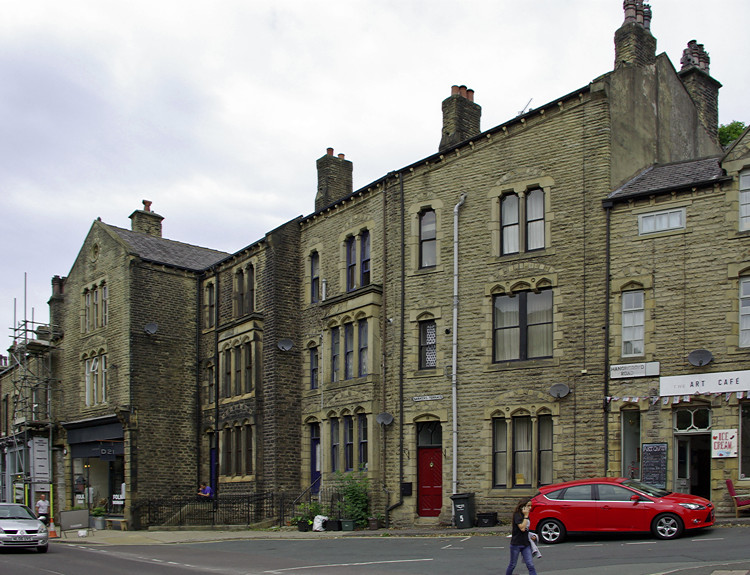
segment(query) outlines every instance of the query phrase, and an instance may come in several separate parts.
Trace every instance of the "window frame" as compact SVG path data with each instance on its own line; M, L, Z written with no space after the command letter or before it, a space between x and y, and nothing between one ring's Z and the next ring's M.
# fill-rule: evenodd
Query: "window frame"
M550 288L545 288L534 291L530 290L515 292L511 294L504 293L492 295L492 363L502 363L516 361L524 361L551 358L554 353L554 290ZM550 354L540 355L532 355L529 349L530 342L529 331L538 326L549 326L549 334L544 346L550 350ZM508 357L498 358L498 337L507 330L517 331L517 357ZM544 313L549 315L549 321L537 322L530 320L530 313L528 303L529 296L534 298L540 295L549 298L549 304ZM498 326L498 306L499 301L517 302L514 312L517 317L517 323Z
M650 212L638 215L638 226L639 236L644 236L658 233L682 230L686 228L686 207L678 207ZM678 225L673 225L671 217L675 214L679 214L680 221ZM645 222L651 221L652 218L654 223L653 229L645 229ZM666 216L667 224L664 226L659 225L660 221L659 217Z
M739 231L746 231L750 230L750 170L741 170L738 175L739 185Z
M419 212L418 216L419 230L419 269L430 269L437 267L437 216L436 211L432 208L425 208ZM428 216L433 220L431 223L426 221ZM430 256L430 260L426 262L427 256ZM426 254L428 247L430 253Z
M331 376L330 381L335 382L339 381L339 373L338 375L340 356L340 330L339 326L335 326L330 329L331 351L330 360Z
M352 471L354 468L354 421L352 415L346 415L343 417L344 453L344 471Z
M622 340L621 351L622 357L641 357L645 355L645 290L640 289L636 290L629 290L621 292L621 334ZM633 302L633 296L640 296L640 302ZM640 341L640 349L636 346ZM630 331L633 335L626 335ZM632 348L628 350L628 345ZM636 337L640 334L640 338Z
M741 401L739 405L739 418L740 430L739 462L738 477L741 479L746 479L750 477L750 401Z
M340 436L340 432L339 417L330 417L330 428L331 470L333 472L339 471L339 467L340 463L339 458Z
M750 276L740 276L739 281L739 300L738 304L739 308L738 312L739 318L738 347L744 348L750 347Z
M223 396L227 398L232 396L232 347L227 347L224 351L223 355L224 363L222 388Z
M310 254L310 266L311 286L310 290L311 303L316 303L320 301L320 254L316 251L312 251Z
M344 380L353 379L354 375L354 324L351 322L346 322L344 326Z
M539 188L534 188L527 191L524 197L525 217L525 238L524 236L525 251L528 252L543 250L546 246L545 221L546 216L545 209L545 193L543 189ZM531 232L532 228L536 228L541 227L541 245L532 247L530 239L534 236ZM541 212L540 216L535 214L533 208L537 206L531 201L540 196L539 205Z
M246 308L245 273L240 267L235 274L235 298L237 309L237 316L241 316L246 314L248 310Z
M369 335L369 325L367 319L360 319L358 322L358 368L358 377L366 377L368 374L368 368L367 364L368 360L369 343L368 339Z
M521 201L518 193L505 193L500 198L500 254L505 255L518 254L521 252L520 219ZM515 206L511 206L511 202L515 202Z
M345 239L346 269L346 291L349 292L353 291L357 288L356 281L357 262L356 251L356 236L350 235Z
M369 285L371 280L371 271L370 267L371 261L370 257L371 245L371 235L369 230L363 230L360 234L360 286L363 287Z
M216 320L215 314L216 308L216 292L214 282L209 282L206 287L206 328L214 328Z
M256 309L255 301L256 297L256 281L255 266L251 264L248 264L245 271L246 283L246 298L245 313L254 313Z
M420 370L425 369L436 369L437 365L437 327L435 319L426 319L418 322L419 328L419 352L418 367ZM429 333L428 333L430 326L432 329L433 342L429 343ZM427 361L432 350L432 361Z
M368 438L367 415L364 413L358 413L358 468L360 471L368 469Z
M319 346L314 346L309 348L310 357L309 358L309 365L310 387L311 390L317 389L319 385Z
M254 472L254 451L253 438L254 432L252 424L246 424L243 426L244 444L243 448L245 458L244 465L244 475L252 475Z

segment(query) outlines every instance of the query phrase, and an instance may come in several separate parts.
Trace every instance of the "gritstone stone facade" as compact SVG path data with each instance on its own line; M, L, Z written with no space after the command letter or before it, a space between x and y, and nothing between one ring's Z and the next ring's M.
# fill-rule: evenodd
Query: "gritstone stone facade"
M319 160L314 212L286 223L232 255L162 240L159 217L147 208L134 213L133 232L95 222L68 277L54 279L50 321L65 328L57 363L63 392L55 406L56 437L65 471L55 479L66 505L75 503L77 479L85 461L109 482L129 514L138 500L165 493L193 492L198 480L209 481L220 494L264 491L317 492L342 472L363 471L371 480L373 510L398 525L452 521L452 494L474 493L476 511L508 512L520 497L533 495L540 484L593 476L628 476L711 498L720 514L733 511L724 480L750 486L750 274L750 137L747 132L726 151L717 143L719 83L711 77L705 47L691 40L682 56L680 72L656 46L648 5L626 0L623 25L615 32L615 68L572 92L489 130L480 129L481 108L469 88L454 85L445 101L438 151L354 191L351 162L330 148ZM105 438L115 451L101 458L88 449ZM102 286L107 286L108 318L102 325ZM106 396L101 372L106 357Z

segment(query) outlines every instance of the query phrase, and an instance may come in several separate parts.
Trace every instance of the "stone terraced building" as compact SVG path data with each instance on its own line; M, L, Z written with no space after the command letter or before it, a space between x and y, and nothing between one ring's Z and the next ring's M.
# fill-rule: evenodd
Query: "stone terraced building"
M657 54L648 4L626 0L623 25L615 32L615 68L580 88L491 129L480 129L481 110L471 89L455 85L443 103L443 124L437 152L354 190L352 162L330 149L319 160L314 212L288 222L232 255L161 239L160 217L147 209L134 212L132 232L96 221L68 278L54 278L50 322L63 327L64 341L56 358L62 393L54 396L58 458L57 484L67 504L74 504L79 474L98 473L104 498L124 497L126 515L135 501L162 493L191 492L199 480L209 481L219 494L277 491L318 493L341 473L361 471L371 479L373 511L400 525L451 522L453 494L473 494L476 511L507 513L520 497L533 495L540 485L589 476L628 476L712 498L720 514L734 512L724 480L750 487L750 138L747 131L726 150L718 144L718 82L709 75L709 57L702 44L688 43L678 72L666 54ZM97 454L87 449L111 441L114 452Z

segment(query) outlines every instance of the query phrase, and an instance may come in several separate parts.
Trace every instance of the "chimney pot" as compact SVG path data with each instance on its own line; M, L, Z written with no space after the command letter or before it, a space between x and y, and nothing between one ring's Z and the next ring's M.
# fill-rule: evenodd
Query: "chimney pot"
M467 99L472 102L474 102L474 90L472 89L468 89L467 92Z
M345 154L343 153L339 153L338 156L338 158L343 160L344 158L345 160Z
M451 88L451 96L456 95L458 95L460 90L458 85L453 85Z
M330 147L328 148L327 149L327 155L332 156L334 153L334 148Z
M460 86L460 95L466 99L467 89L465 85L461 85L463 86Z
M153 202L148 200L143 199L142 202L144 206L144 211L150 212L151 211L150 208Z

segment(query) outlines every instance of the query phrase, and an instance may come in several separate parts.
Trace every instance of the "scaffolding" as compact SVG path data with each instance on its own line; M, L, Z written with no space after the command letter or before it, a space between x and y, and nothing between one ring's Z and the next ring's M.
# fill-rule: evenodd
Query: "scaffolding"
M53 423L51 411L51 392L53 388L53 330L49 325L23 319L12 330L12 344L9 350L8 365L4 368L3 379L10 384L3 390L8 420L7 435L2 438L3 454L1 499L32 504L38 492L50 493L52 484L51 454Z

